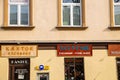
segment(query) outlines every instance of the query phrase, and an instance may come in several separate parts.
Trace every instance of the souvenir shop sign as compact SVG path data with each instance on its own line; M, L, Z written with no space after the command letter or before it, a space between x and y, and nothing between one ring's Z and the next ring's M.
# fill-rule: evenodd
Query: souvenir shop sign
M118 44L111 44L109 45L108 46L108 55L111 56L120 56L120 45Z
M57 55L60 56L92 56L92 45L88 44L60 44L58 45L57 46Z
M37 54L38 49L37 51L37 46L35 45L2 45L1 48L1 56L4 57L33 57L37 56L38 52Z

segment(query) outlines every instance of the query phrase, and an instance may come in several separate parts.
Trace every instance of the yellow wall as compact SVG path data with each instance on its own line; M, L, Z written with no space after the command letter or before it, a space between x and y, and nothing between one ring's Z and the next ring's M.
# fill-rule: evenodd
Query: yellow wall
M41 50L38 52L38 56L40 56L36 58L32 58L31 61L31 80L36 80L37 73L48 72L49 72L50 78L50 80L64 80L64 59L61 57L56 57L56 50ZM35 70L34 67L37 66L42 65L40 64L47 65L51 68L49 70L43 71L45 70L41 71Z
M116 62L115 58L116 59L115 57L111 57L107 55L107 50L93 50L93 56L91 57L85 57L85 79L88 80L117 80L117 73Z
M93 50L93 56L89 57L85 57L84 59L85 76L85 80L117 80L116 62L115 57L111 57L107 55L107 50ZM36 77L36 73L49 72L50 76L50 80L64 80L64 57L57 57L56 54L56 50L40 50L39 53L39 57L35 58L32 58L31 61L31 80L35 80L36 79L35 75ZM39 65L42 64L50 66L50 70L46 71L40 71L34 70L34 67L38 65Z
M107 50L93 50L93 56L89 57L85 57L84 60L85 76L85 80L117 80L116 62L115 58L117 57L111 57L107 55ZM50 79L51 80L64 80L64 57L57 57L56 54L57 53L56 50L39 50L38 53L39 54L38 57L32 58L31 59L31 63L30 68L31 70L30 75L30 79L32 80L36 80L37 73L49 73ZM0 80L8 80L8 58L0 58ZM45 71L46 70L41 71L35 70L35 66L37 66L42 65L40 64L47 65L51 68L50 69Z
M8 77L9 73L8 75L9 67L8 62L8 58L0 58L0 80L8 80Z

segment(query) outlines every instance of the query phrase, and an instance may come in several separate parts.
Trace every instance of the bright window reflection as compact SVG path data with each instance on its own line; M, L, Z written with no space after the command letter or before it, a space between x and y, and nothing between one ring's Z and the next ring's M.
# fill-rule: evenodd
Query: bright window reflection
M25 3L29 1L27 0L10 0L10 2L14 2L17 3L15 2L21 3Z
M80 3L80 0L63 0L63 3Z

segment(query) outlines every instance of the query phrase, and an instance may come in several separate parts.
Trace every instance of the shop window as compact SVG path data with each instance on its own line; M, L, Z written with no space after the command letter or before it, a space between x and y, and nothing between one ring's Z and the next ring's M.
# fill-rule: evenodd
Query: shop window
M37 80L49 80L49 73L37 73Z
M2 26L7 27L13 27L11 26L18 27L28 27L33 26L32 19L32 0L4 0L4 25Z
M66 27L64 26L69 27L82 27L85 26L83 27L87 26L85 24L85 0L58 0L58 26L61 27Z
M120 80L120 58L116 58L117 69L118 79L119 80Z
M84 63L83 58L65 58L65 80L84 80Z

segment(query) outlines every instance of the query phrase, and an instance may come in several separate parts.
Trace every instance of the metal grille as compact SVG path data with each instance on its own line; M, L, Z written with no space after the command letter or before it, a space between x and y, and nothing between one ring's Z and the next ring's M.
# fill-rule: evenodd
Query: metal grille
M65 80L84 80L84 65L83 58L65 58Z

